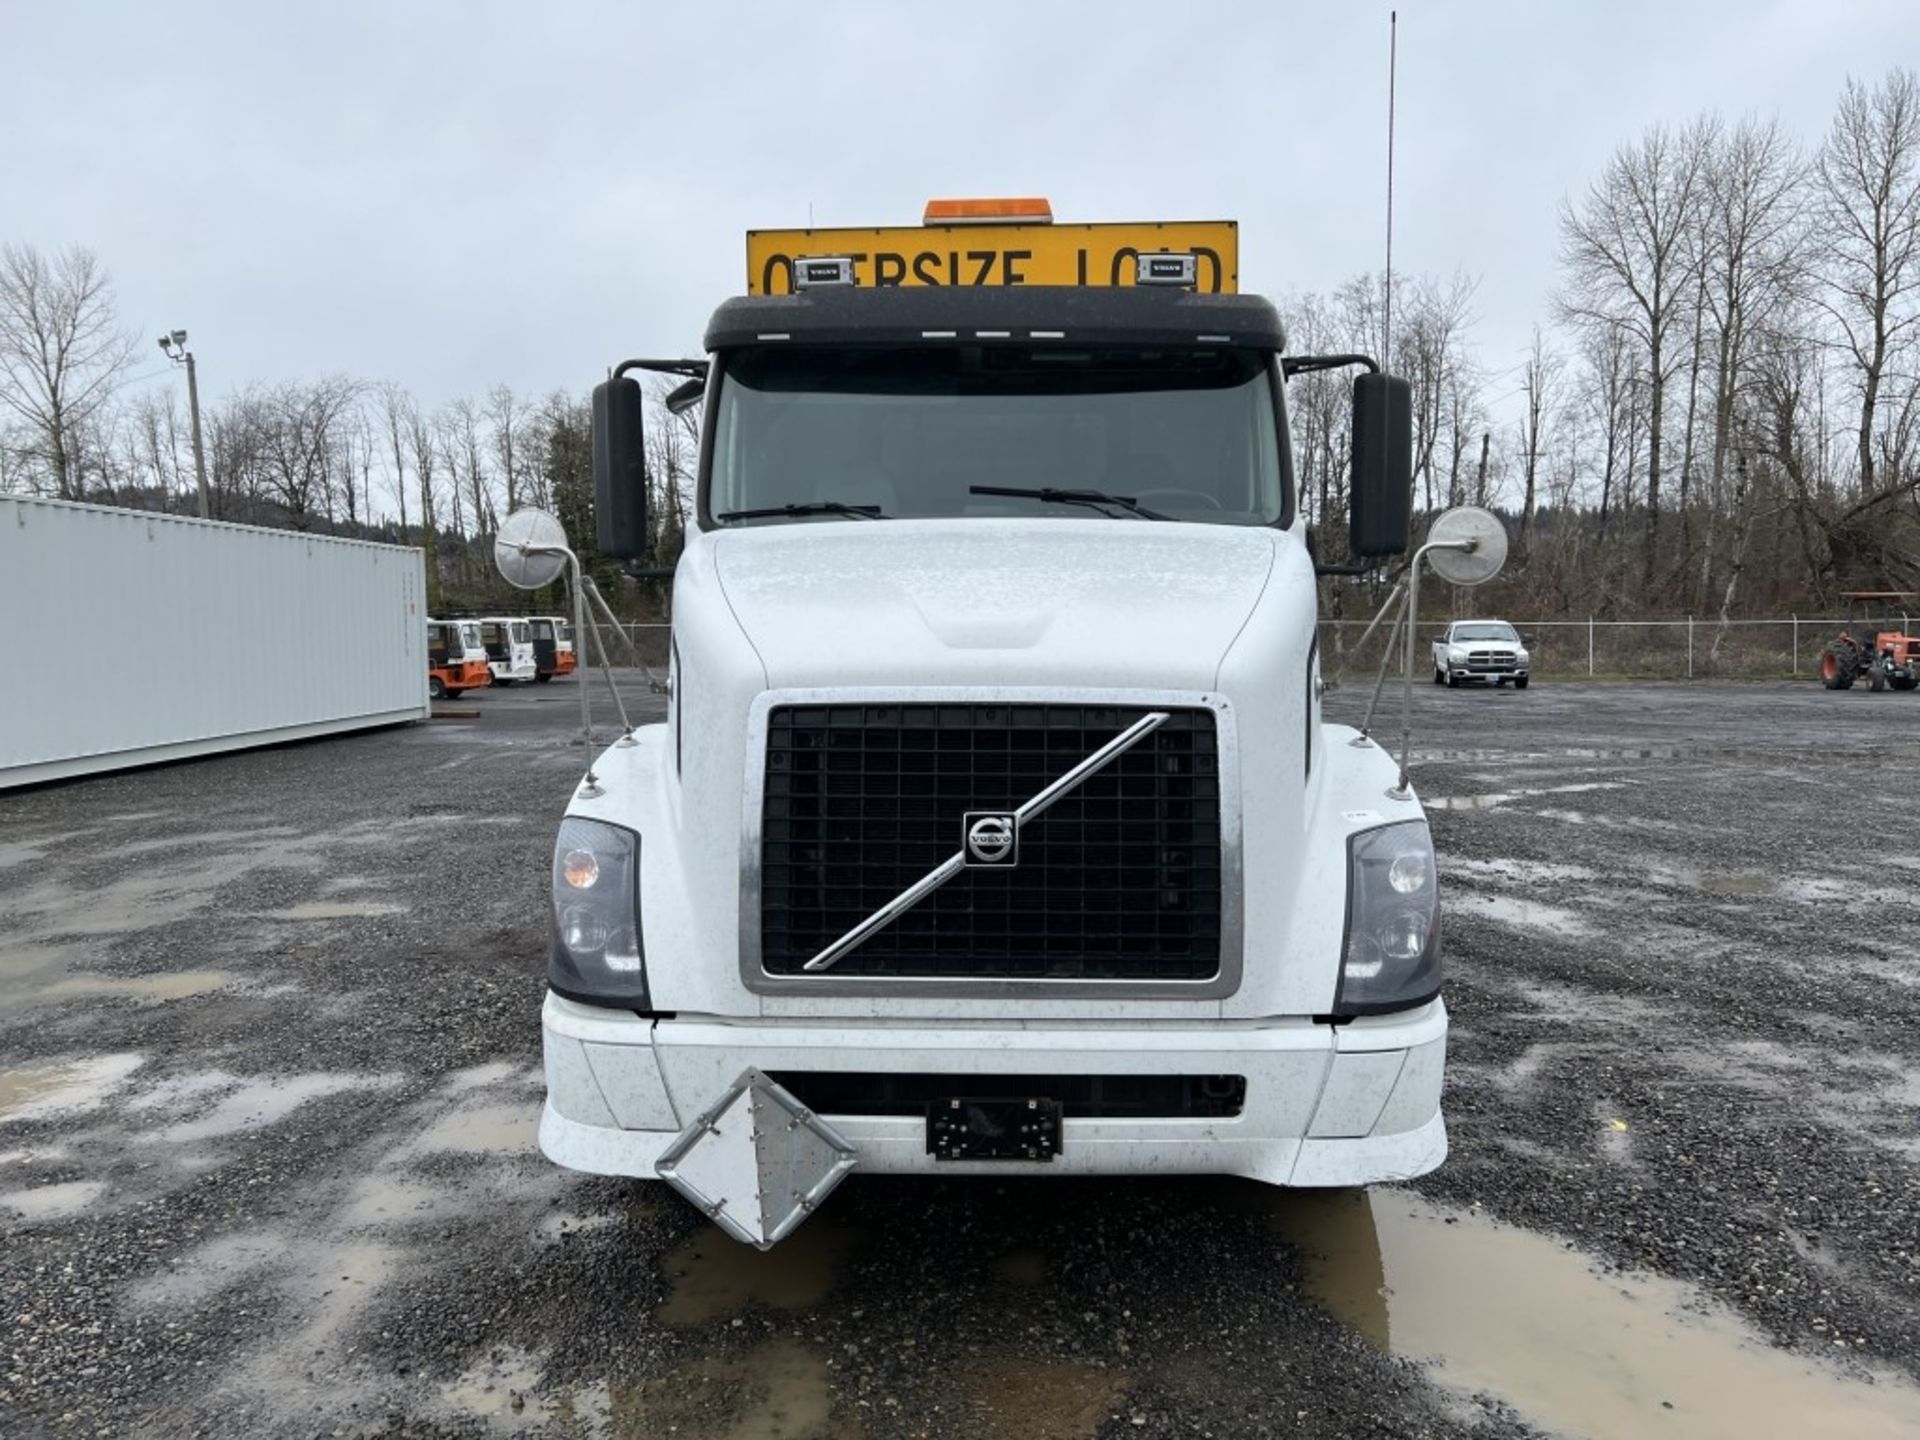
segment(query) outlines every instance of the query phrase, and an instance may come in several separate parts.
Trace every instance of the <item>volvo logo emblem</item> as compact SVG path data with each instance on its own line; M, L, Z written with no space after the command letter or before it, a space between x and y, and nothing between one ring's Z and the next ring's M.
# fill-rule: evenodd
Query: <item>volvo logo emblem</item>
M1010 867L1018 863L1018 829L1016 817L1010 812L968 812L963 816L964 864L973 867Z

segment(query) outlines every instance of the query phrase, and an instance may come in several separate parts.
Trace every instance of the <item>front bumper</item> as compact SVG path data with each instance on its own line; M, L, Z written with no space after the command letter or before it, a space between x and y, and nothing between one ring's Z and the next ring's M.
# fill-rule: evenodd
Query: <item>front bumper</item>
M990 1022L929 1026L926 1022L651 1019L571 1002L549 993L542 1015L548 1095L539 1131L540 1148L555 1163L592 1173L652 1178L660 1152L745 1069L953 1074L1240 1074L1248 1081L1243 1109L1232 1118L1064 1119L1061 1153L1052 1161L937 1162L927 1152L924 1118L829 1113L825 1118L857 1149L860 1169L870 1173L1233 1174L1282 1186L1353 1186L1410 1178L1440 1165L1448 1144L1439 1106L1448 1021L1443 1002L1334 1027L1305 1020L1200 1023Z

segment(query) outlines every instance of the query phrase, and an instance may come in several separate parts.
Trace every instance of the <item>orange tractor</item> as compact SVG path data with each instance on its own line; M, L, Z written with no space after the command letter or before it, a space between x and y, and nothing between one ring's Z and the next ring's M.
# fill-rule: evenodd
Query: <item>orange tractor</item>
M1912 592L1847 592L1841 597L1848 603L1848 620L1843 630L1823 649L1820 665L1821 682L1830 690L1847 689L1863 677L1871 690L1878 692L1888 687L1910 691L1920 684L1920 636L1909 635L1886 615L1893 609L1904 611L1913 598Z

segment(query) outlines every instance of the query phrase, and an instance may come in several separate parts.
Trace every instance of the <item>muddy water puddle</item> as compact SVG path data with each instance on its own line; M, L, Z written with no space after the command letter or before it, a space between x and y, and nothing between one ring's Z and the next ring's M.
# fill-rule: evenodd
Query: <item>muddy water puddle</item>
M1731 1313L1684 1283L1635 1272L1600 1273L1593 1258L1542 1235L1430 1204L1408 1192L1383 1190L1357 1195L1280 1194L1273 1199L1275 1230L1304 1253L1313 1293L1328 1309L1385 1352L1426 1362L1442 1384L1497 1396L1535 1425L1574 1437L1671 1436L1694 1440L1747 1440L1760 1435L1817 1435L1834 1440L1920 1438L1920 1389L1889 1376L1868 1384L1767 1345Z
M240 1133L261 1130L278 1124L309 1103L345 1093L389 1090L402 1083L399 1075L313 1072L284 1076L235 1077L218 1071L166 1081L158 1109L186 1112L189 1117L143 1136L145 1140L179 1144L221 1139Z
M106 1191L105 1181L74 1181L27 1188L0 1193L0 1213L11 1211L29 1222L65 1219L83 1212L92 1206Z
M609 1434L622 1440L650 1440L671 1435L681 1440L839 1440L862 1433L855 1418L834 1419L830 1371L822 1353L793 1340L778 1338L741 1355L702 1357L642 1383L612 1385L609 1391Z
M127 1053L48 1062L33 1066L0 1070L0 1121L44 1119L96 1109L125 1084L128 1078L143 1062L142 1055Z
M1424 801L1426 809L1456 811L1495 809L1522 800L1545 796L1616 790L1628 787L1628 781L1593 781L1550 786L1518 788L1497 792L1429 798Z
M1010 1358L985 1362L963 1369L955 1377L981 1424L979 1433L990 1434L998 1440L1061 1440L1065 1437L1092 1437L1118 1408L1130 1382L1125 1372L1091 1365Z
M535 1147L540 1110L537 1100L464 1107L449 1112L422 1132L413 1148L423 1152L449 1152L479 1154L531 1154Z
M656 1315L663 1323L676 1328L693 1327L738 1314L753 1304L794 1312L820 1303L829 1293L837 1267L854 1239L852 1232L818 1221L801 1227L768 1252L740 1243L711 1227L697 1230L667 1255L661 1266L670 1288Z
M1456 889L1445 897L1442 910L1447 914L1475 916L1508 926L1545 933L1564 938L1578 938L1593 934L1593 927L1574 911L1520 897Z
M315 901L300 904L279 910L258 912L260 918L290 922L305 922L387 917L406 913L406 907L396 903L379 902Z
M113 998L160 1002L203 995L230 985L236 977L228 971L211 969L175 971L133 976L107 974L82 968L89 951L77 945L11 945L0 957L0 1002L11 1008L49 1004L75 998Z

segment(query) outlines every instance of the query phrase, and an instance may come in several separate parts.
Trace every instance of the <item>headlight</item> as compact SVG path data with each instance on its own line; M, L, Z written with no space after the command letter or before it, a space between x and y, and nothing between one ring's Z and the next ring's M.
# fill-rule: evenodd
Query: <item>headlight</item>
M553 930L548 983L559 995L587 1003L634 1009L647 1009L648 999L638 907L639 837L629 830L592 820L569 817L562 821L555 845L551 877Z
M1521 664L1526 664L1529 660L1529 653L1526 649L1522 648L1514 651L1516 661Z
M1441 979L1436 867L1430 835L1425 821L1411 821L1360 832L1350 837L1348 915L1342 971L1334 1006L1335 1013L1349 1016L1405 1009L1428 1001L1438 993Z
M1463 663L1467 660L1467 652L1459 647L1449 647L1447 654L1449 661L1456 664Z

